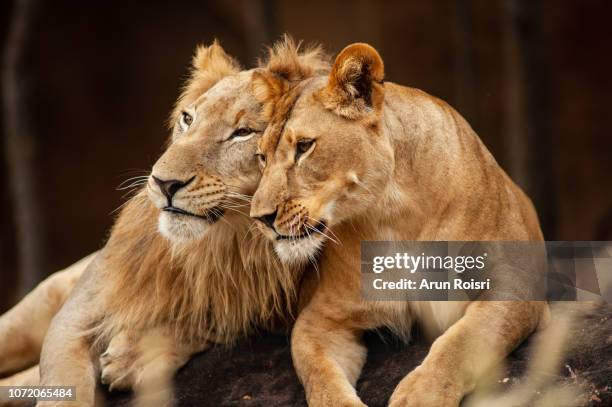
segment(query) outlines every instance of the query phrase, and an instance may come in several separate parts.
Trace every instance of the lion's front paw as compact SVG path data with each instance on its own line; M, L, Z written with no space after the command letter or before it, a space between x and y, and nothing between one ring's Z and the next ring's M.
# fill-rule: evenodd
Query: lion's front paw
M358 399L352 399L354 400L349 400L341 402L338 406L343 407L368 407L368 406Z
M418 367L403 379L396 388L393 393L389 403L389 407L427 407L431 406L442 407L454 407L458 406L463 396L463 393L457 384L450 378L441 377L420 367Z
M118 390L136 389L141 386L152 386L156 387L167 384L179 368L185 364L191 355L204 349L208 346L208 342L179 342L162 327L148 329L144 332L140 332L135 340L123 332L112 339L106 351L100 358L101 372L101 383L109 385L109 391Z
M350 394L350 392L343 392L336 389L332 390L324 387L312 388L308 392L307 403L309 407L367 407L356 394Z
M101 376L101 383L108 386L110 391L131 389L135 386L138 375L137 372L139 369L137 365L137 351L132 340L126 333L122 332L111 340L106 351L100 356Z
M350 397L352 398L341 399L343 400L331 399L327 399L321 400L321 398L317 398L316 400L308 400L308 407L327 407L331 406L338 407L369 407L361 401L358 397Z

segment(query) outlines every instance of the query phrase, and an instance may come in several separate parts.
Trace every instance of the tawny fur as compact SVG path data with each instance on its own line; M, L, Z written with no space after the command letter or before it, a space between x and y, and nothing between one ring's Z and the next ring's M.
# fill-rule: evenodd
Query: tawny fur
M503 171L465 120L445 103L418 90L382 82L384 67L377 50L366 44L351 44L338 55L329 76L310 79L283 91L282 79L270 76L255 78L263 89L258 93L274 113L258 148L262 158L263 176L251 204L251 217L274 216L271 226L260 223L261 229L275 244L275 250L288 265L319 258L319 277L316 288L297 318L292 334L292 357L310 406L363 406L354 388L366 358L361 336L364 331L386 327L406 340L413 322L418 320L432 335L439 335L424 362L399 383L390 401L390 406L457 406L464 395L474 389L477 380L529 335L547 317L547 304L533 301L416 302L364 301L361 292L359 244L363 241L392 240L543 240L537 217L531 202Z
M202 45L197 46L192 61L192 65L189 78L186 83L176 103L175 107L168 120L169 127L173 127L180 114L181 110L192 103L207 90L222 78L236 73L240 70L240 66L238 62L226 54L216 39L212 45L207 47Z
M53 274L44 280L15 306L0 317L0 365L0 376L26 368L38 362L43 341L51 320L62 306L85 269L96 254L92 254L69 267ZM22 375L17 375L11 383L18 383Z
M104 252L104 278L107 282L100 290L100 298L108 299L105 308L109 310L96 327L95 337L109 339L125 328L136 330L160 324L170 324L181 337L229 344L257 327L268 328L273 324L293 318L292 309L296 301L296 288L299 278L299 269L281 265L274 253L271 244L256 233L246 209L239 213L231 212L213 226L202 239L190 242L173 243L158 233L158 221L159 211L144 194L140 193L128 203L116 222ZM260 70L295 81L324 72L329 67L326 57L318 46L303 50L289 37L285 38L270 48L267 59L260 62ZM222 77L236 73L237 66L233 60L219 57L219 45L215 43L210 48L199 48L194 59L194 71L173 115L175 121L183 108L194 103L203 92ZM228 184L238 184L245 169L236 171L236 178ZM258 178L258 168L254 166L248 169L251 177ZM177 179L183 174L172 173ZM211 62L214 68L209 72Z
M100 322L95 336L110 339L123 329L140 330L160 324L174 325L177 336L199 340L203 338L219 343L230 343L258 327L268 327L275 321L290 318L291 304L295 304L297 272L281 265L275 256L270 243L255 234L249 219L238 214L226 216L226 222L220 221L201 240L174 245L158 233L157 222L159 212L144 193L139 193L122 212L113 230L104 252L104 278L107 282L100 290L100 298L108 299L104 307L109 310Z
M143 377L142 372L158 372L164 376L175 371L193 354L213 343L228 344L260 327L267 328L276 322L291 320L301 268L283 266L275 257L270 244L249 230L253 222L247 217L249 195L255 190L260 175L255 154L256 142L266 125L260 114L261 106L254 94L253 78L264 70L276 75L288 75L296 81L304 73L320 73L325 59L318 50L301 53L293 41L288 38L270 50L266 65L249 71L238 71L237 65L217 44L197 50L191 77L172 115L173 134L167 149L152 169L152 175L164 180L182 180L189 184L173 195L171 204L208 221L160 210L168 204L155 181L150 177L146 188L129 201L119 215L108 242L52 325L46 339L41 360L41 383L74 383L86 402L92 399L96 368L87 359L94 358L117 337L135 337L134 346L141 349L152 335L165 335L158 341L175 345L157 357L140 357L137 352L112 352L101 359L102 377L129 387L137 384L111 374L113 366L130 366L134 371L129 377ZM239 140L232 139L234 131L241 128L251 129L249 134ZM113 357L131 359L113 362ZM66 365L68 354L72 355L70 365Z

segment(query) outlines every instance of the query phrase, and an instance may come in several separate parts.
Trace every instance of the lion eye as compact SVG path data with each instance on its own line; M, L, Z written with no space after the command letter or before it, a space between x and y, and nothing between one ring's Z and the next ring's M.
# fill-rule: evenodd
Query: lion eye
M312 139L303 139L297 142L295 160L296 161L304 154L310 150L313 146L315 141Z
M254 130L250 128L239 128L235 130L234 130L232 134L230 136L228 140L234 139L236 138L245 137L249 135L254 132Z
M193 120L193 116L188 113L184 111L181 114L181 119L180 121L181 127L184 131L185 130L192 124Z

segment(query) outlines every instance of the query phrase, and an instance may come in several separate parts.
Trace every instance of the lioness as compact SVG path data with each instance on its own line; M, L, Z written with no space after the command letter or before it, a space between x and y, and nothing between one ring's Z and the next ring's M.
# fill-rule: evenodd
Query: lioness
M321 72L329 66L319 48L299 52L294 42L287 38L271 49L266 62L259 68L240 72L238 65L216 44L198 49L193 62L193 73L172 115L173 133L169 147L153 167L146 189L139 192L122 210L103 250L93 259L70 297L53 321L44 342L40 364L41 384L77 386L77 401L84 405L93 405L97 367L91 362L93 342L93 357L107 347L100 360L103 381L113 388L137 386L144 376L169 377L193 354L213 343L229 344L256 327L269 327L276 322L290 320L301 268L283 266L277 259L269 243L251 230L252 222L248 216L249 197L254 191L260 175L255 155L256 143L266 124L260 117L261 104L254 96L252 84L255 73L269 73L294 82ZM137 352L144 348L149 352L145 359ZM159 349L141 345L151 343L159 345Z
M472 391L484 371L509 353L543 321L548 309L544 302L366 302L360 296L360 242L366 240L542 240L542 235L534 208L526 196L503 171L465 120L446 103L418 90L383 81L384 63L376 50L367 44L352 44L337 56L330 75L309 79L290 90L283 79L262 73L257 81L257 93L271 113L269 126L260 142L259 155L263 176L252 201L251 216L259 220L260 229L274 242L276 252L285 263L292 264L314 257L329 239L320 256L318 288L297 318L292 335L292 356L310 406L364 406L354 388L367 354L361 339L363 331L386 326L406 339L413 321L423 321L444 333L436 339L423 363L400 382L390 399L390 406L457 406L466 393Z

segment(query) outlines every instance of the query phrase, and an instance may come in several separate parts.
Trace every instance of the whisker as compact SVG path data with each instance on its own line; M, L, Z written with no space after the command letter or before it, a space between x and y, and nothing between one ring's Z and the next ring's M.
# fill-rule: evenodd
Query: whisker
M123 190L132 188L136 186L142 185L148 182L148 176L135 176L137 177L133 177L129 178L122 182L117 186L117 190Z
M244 241L244 240L249 234L254 227L256 228L257 227L255 223L255 221L253 221L245 233L241 241L241 245ZM251 243L254 236L252 233L250 239L248 243L250 244Z
M120 184L117 188L119 190L125 189L129 188L134 185L139 185L147 183L147 180L134 180L136 181L132 181L129 183L125 182Z
M228 189L226 191L227 193L237 197L243 198L250 201L252 198L252 196L241 193L232 189L232 186L226 184L227 187L228 185Z
M322 231L318 229L307 223L305 223L305 225L308 229L312 231L312 233L309 233L309 237L315 234L316 233L318 233L322 235L334 243L339 245L340 243L335 239L328 235Z
M129 185L119 188L115 189L118 191L130 190L136 188L140 187L147 184L146 182L136 182Z
M122 194L121 199L122 200L128 200L128 201L142 189L138 188L133 188L135 189L131 189Z
M224 217L223 214L214 208L207 209L214 213L219 219L220 220L226 223L230 228L234 229L234 226L227 221Z
M139 169L128 169L126 170L121 172L118 176L122 178L126 176L137 175L144 175L148 176L150 174L151 170Z
M318 278L319 276L320 278L320 273L318 265L318 261L316 259L316 255L310 255L309 254L308 259L310 263L313 267ZM310 237L309 235L309 239L313 239Z
M226 209L235 212L248 218L250 218L248 215L243 212L240 211L232 207L227 206L223 204L217 206L223 209Z
M239 189L242 187L238 185L235 185L224 182L225 185L229 187L236 188L234 189Z
M131 201L129 200L127 200L124 202L115 209L109 213L109 215L113 215L119 211Z
M231 203L231 204L226 203L225 205L229 206L227 207L238 208L242 208L249 207L250 205L245 203L243 204L239 204L232 202Z
M323 230L327 232L332 236L339 242L341 242L341 239L326 225L325 224Z
M231 189L231 187L228 187L227 191L233 194L250 198L253 196L245 194L244 194L235 190Z
M140 176L136 176L128 178L121 183L124 183L129 182L133 180L142 179L146 179L150 176L146 175L138 175Z
M335 243L339 245L340 245L341 241L335 234L327 225L322 225L325 227L321 230L319 230L315 229L315 230ZM320 224L321 222L308 216L306 216L310 221L317 222L317 224ZM305 224L310 226L314 228L314 226L310 225L306 222ZM325 233L329 231L329 234Z
M333 230L330 229L327 225L323 225L323 231L327 232L332 236L339 242L341 242L340 238L335 234ZM309 216L306 217L311 220L320 224L321 222L312 218Z
M238 194L227 191L228 196L240 200L250 203L252 201L252 197L245 195Z
M264 234L259 228L256 221L253 221L247 232L249 232L255 228L255 232L250 234L249 244L253 242L253 240L257 238L261 238L267 241L268 240L266 236Z
M324 225L324 230L328 232L332 235L339 241L341 241L335 233L326 225ZM318 220L314 219L311 217L307 215L307 218L310 220L319 224L322 223Z

